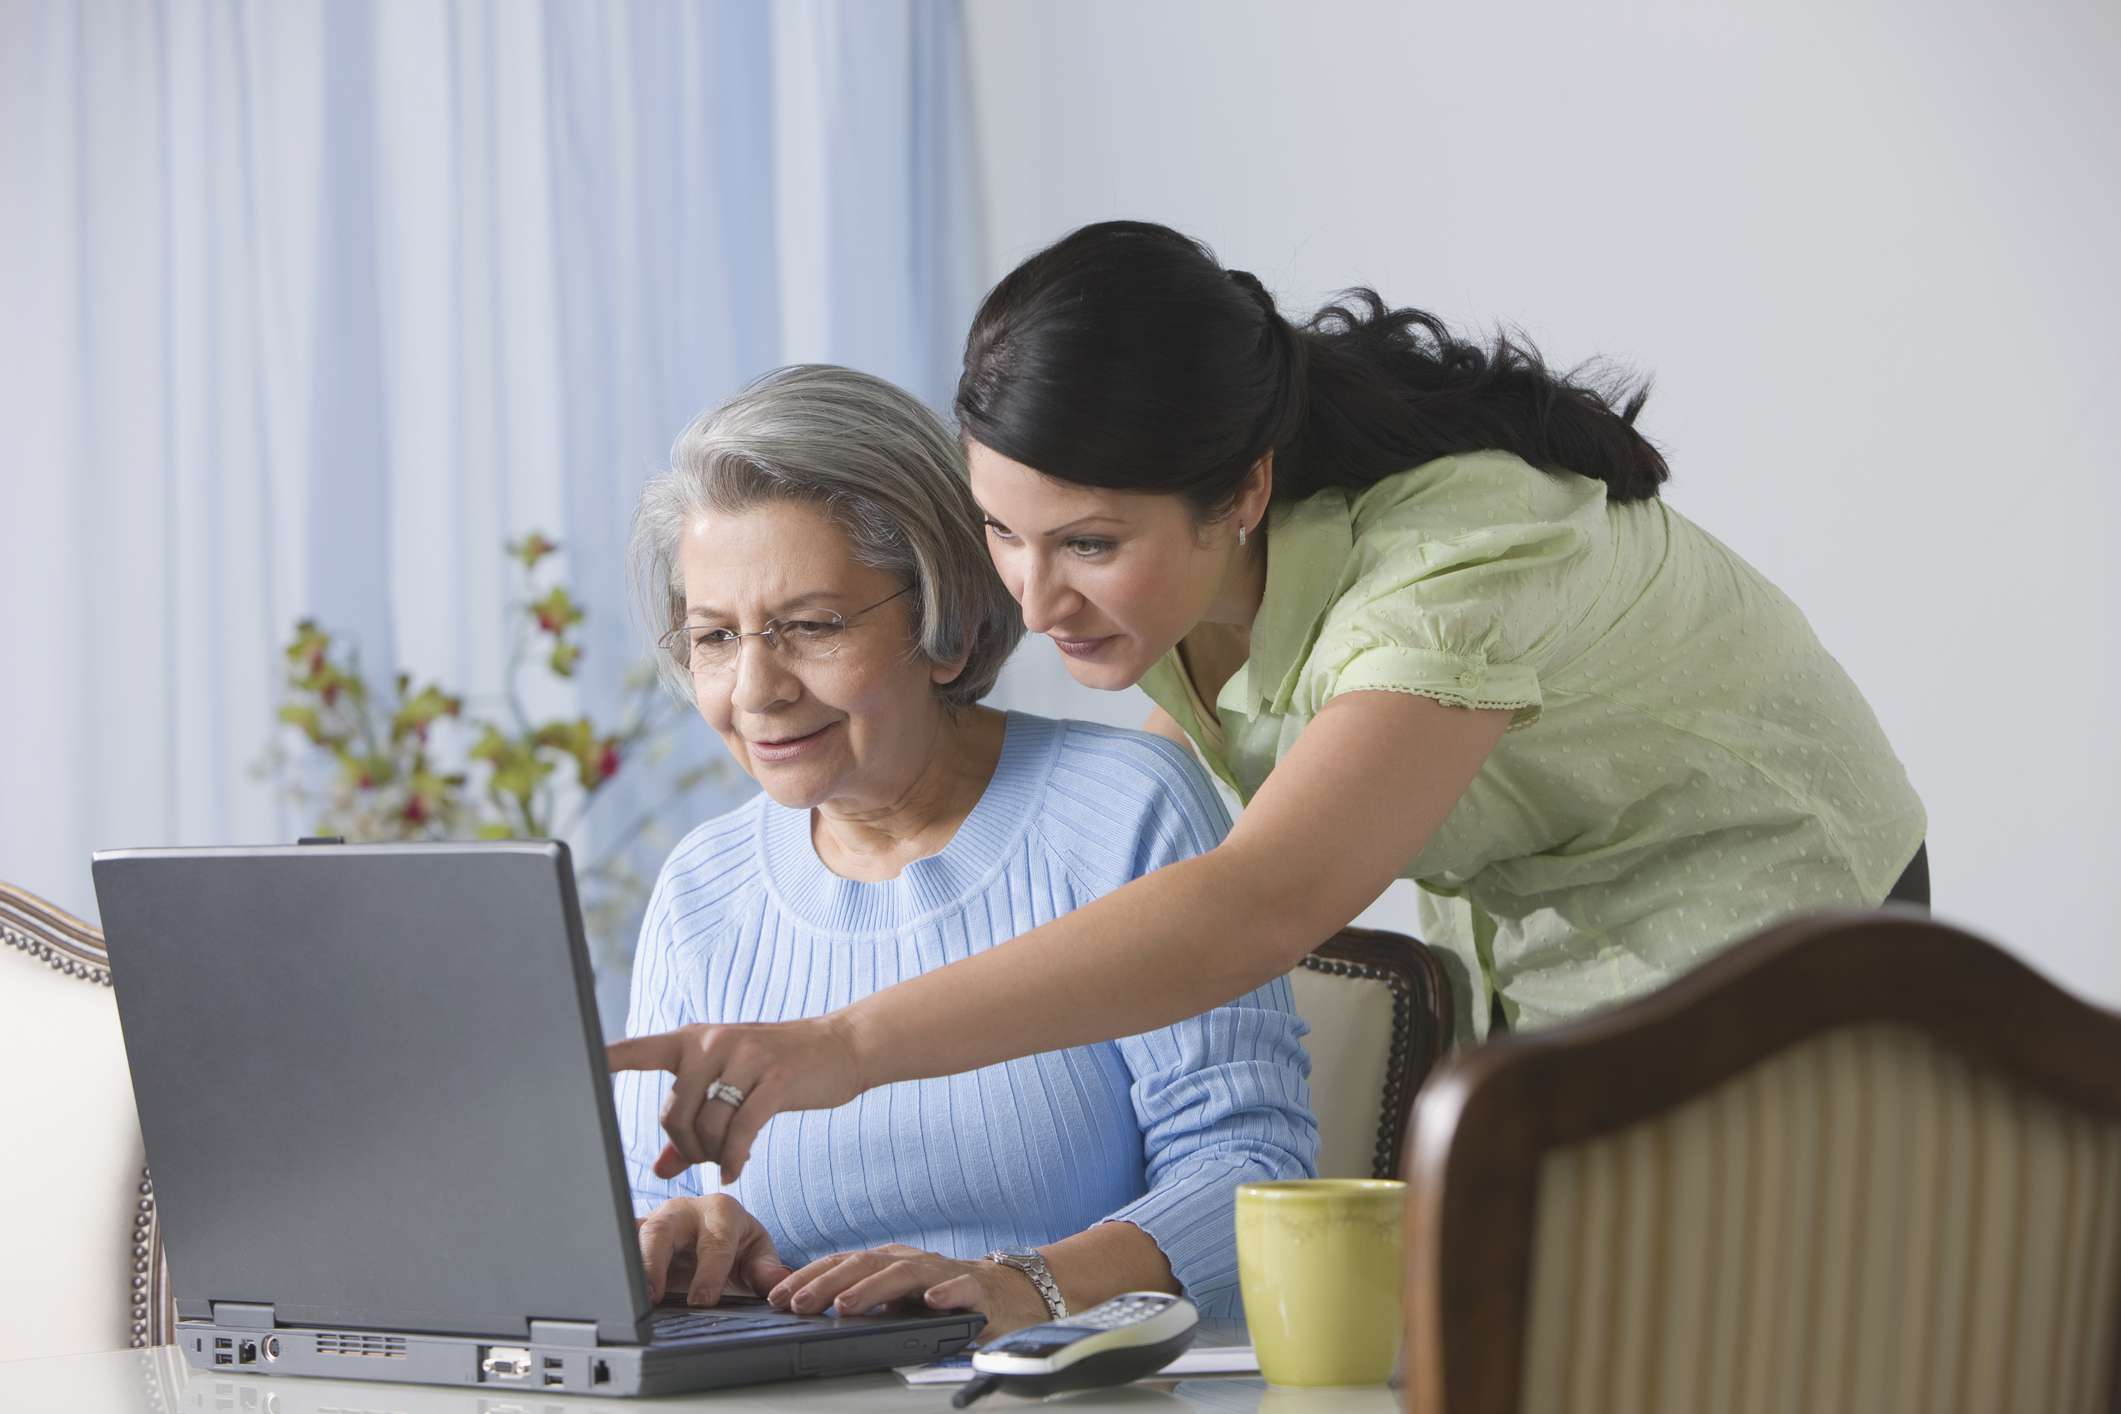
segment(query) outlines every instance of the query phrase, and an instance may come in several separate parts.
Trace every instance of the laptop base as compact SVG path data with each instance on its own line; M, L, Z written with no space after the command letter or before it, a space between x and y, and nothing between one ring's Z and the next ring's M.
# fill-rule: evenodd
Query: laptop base
M174 1341L191 1367L202 1372L264 1374L618 1396L650 1395L923 1364L954 1353L968 1344L985 1322L974 1312L912 1320L902 1317L819 1317L663 1344L608 1345L281 1326L269 1330L180 1321Z

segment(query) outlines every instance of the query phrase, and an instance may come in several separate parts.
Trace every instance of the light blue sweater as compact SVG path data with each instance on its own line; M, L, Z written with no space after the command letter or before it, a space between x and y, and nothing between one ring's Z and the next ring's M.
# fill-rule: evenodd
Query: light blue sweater
M1233 1185L1313 1174L1318 1140L1307 1088L1308 1060L1286 980L1183 1023L1119 1041L1028 1057L963 1075L883 1086L834 1111L786 1113L768 1123L731 1194L767 1228L782 1259L796 1266L823 1254L896 1242L965 1259L1005 1246L1041 1246L1110 1218L1138 1224L1160 1247L1189 1295L1209 1315L1237 1312ZM635 962L628 1034L648 1034L702 1021L764 1021L816 1016L899 981L1000 944L1160 866L1212 847L1228 829L1228 816L1193 761L1177 746L1147 734L1010 713L996 774L948 847L884 883L860 883L834 876L815 856L807 812L779 807L763 795L689 833L665 863L646 916ZM665 1140L657 1120L672 1077L659 1072L620 1074L616 1101L636 1208L642 1215L670 1197L717 1191L705 1166L662 1181L649 1168Z

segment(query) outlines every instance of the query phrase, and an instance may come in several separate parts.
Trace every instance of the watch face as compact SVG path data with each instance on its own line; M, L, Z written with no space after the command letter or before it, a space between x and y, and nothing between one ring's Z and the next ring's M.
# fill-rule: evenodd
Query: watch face
M1022 1247L1000 1249L998 1255L1015 1261L1030 1262L1038 1262L1042 1260L1036 1249Z

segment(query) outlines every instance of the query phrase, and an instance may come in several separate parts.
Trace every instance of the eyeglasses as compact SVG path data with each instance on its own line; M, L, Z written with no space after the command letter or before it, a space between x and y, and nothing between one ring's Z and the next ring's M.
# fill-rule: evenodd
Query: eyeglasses
M672 629L658 640L660 646L696 677L732 672L738 661L743 638L760 637L767 648L789 662L816 662L831 658L839 649L851 622L912 591L910 584L886 598L846 616L829 610L806 611L798 617L770 620L757 631L742 632L723 627L688 625Z

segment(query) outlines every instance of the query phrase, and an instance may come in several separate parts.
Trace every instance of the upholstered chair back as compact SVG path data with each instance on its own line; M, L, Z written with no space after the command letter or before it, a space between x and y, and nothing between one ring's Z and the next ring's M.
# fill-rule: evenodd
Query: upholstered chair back
M1397 1178L1407 1116L1417 1090L1447 1046L1452 1003L1445 973L1422 943L1395 933L1349 928L1329 939L1290 974L1296 1009L1311 1029L1305 1043L1313 1065L1309 1084L1320 1131L1319 1173L1325 1177Z
M0 1171L0 1361L139 1347L166 1342L171 1324L166 1276L108 965L99 933L81 921L19 890L0 884L0 1132L6 1136Z
M1580 1414L1801 1410L1808 1414L1926 1414L1946 1410L2076 1414L2121 1409L2115 1361L2121 1338L2121 1019L2069 998L1987 943L1925 920L1871 914L1789 925L1744 945L1663 993L1580 1024L1502 1041L1439 1071L1415 1116L1408 1407L1464 1414L1564 1410Z

